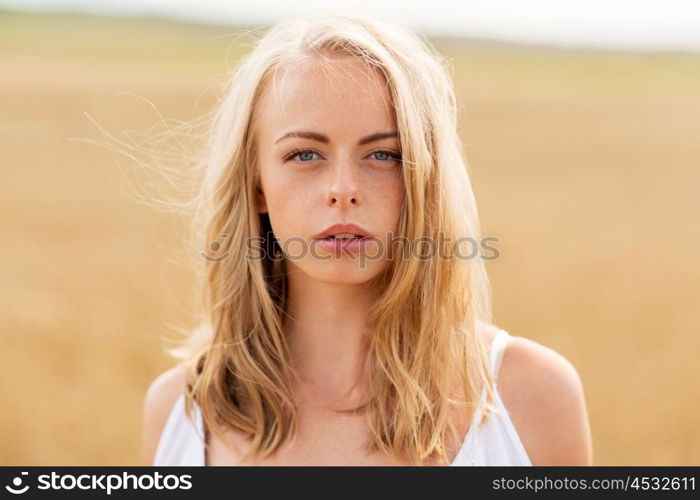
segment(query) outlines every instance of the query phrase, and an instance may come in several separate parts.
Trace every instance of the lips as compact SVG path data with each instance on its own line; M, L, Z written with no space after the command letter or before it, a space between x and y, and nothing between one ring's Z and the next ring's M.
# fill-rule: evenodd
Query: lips
M352 235L358 239L366 238L372 236L367 230L360 226L352 223L343 223L339 224L335 224L325 229L314 237L316 239L334 239L338 235Z

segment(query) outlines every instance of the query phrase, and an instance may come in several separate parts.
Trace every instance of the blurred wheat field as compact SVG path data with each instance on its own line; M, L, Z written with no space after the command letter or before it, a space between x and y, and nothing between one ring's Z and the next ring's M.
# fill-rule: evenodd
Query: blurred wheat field
M700 391L698 295L700 271L694 251L700 241L700 56L580 52L437 40L436 47L453 61L462 121L460 125L485 235L496 237L501 258L488 264L493 290L495 322L515 335L531 338L562 353L578 368L587 395L596 465L700 465ZM209 104L216 82L249 46L230 46L234 28L205 27L153 20L121 20L91 17L0 14L0 279L0 363L3 369L0 379L0 463L4 465L127 465L139 460L142 402L149 381L172 363L162 352L162 336L170 326L190 321L194 283L190 270L170 257L181 244L182 222L135 201L121 175L129 160L104 149L68 138L100 138L100 133L85 111L115 136L127 137L130 131L145 131L160 119L189 120Z

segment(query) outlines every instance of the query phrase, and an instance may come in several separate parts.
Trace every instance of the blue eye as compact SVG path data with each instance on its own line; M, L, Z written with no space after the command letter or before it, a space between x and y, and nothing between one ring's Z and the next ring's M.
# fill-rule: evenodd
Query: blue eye
M385 161L392 160L400 161L401 157L398 155L390 151L380 150L382 151L376 151L371 154L374 155L386 155L382 158L375 158L381 161Z
M318 154L313 151L307 149L305 150L298 150L294 151L284 158L285 161L287 161L300 157L299 161L303 162L307 162L313 159L308 156L309 155ZM305 158L307 159L301 159L301 155L306 155Z

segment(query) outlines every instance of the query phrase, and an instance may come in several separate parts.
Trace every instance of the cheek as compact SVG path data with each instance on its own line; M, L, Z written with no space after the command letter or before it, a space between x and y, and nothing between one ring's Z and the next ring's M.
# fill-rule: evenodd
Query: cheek
M270 179L264 184L267 203L273 206L282 208L300 206L307 202L311 186L309 180L305 181L299 177L278 175Z
M399 171L378 178L373 184L376 188L374 195L378 203L378 207L381 211L386 222L390 222L394 223L394 229L397 225L405 192L401 172Z
M273 229L279 237L299 233L303 219L297 214L309 213L309 202L308 183L301 182L293 176L287 176L280 174L263 179L263 187L268 212Z

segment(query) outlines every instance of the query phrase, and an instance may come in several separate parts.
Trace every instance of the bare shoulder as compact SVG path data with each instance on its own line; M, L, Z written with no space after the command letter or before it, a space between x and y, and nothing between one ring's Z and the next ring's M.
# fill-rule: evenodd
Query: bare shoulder
M150 383L144 399L143 408L142 453L142 464L152 466L160 437L172 409L179 396L183 394L186 380L186 372L183 366L176 366L165 371L159 375Z
M592 465L592 440L582 381L576 369L568 359L553 349L523 337L512 336L503 357L498 385L500 394L533 465Z

